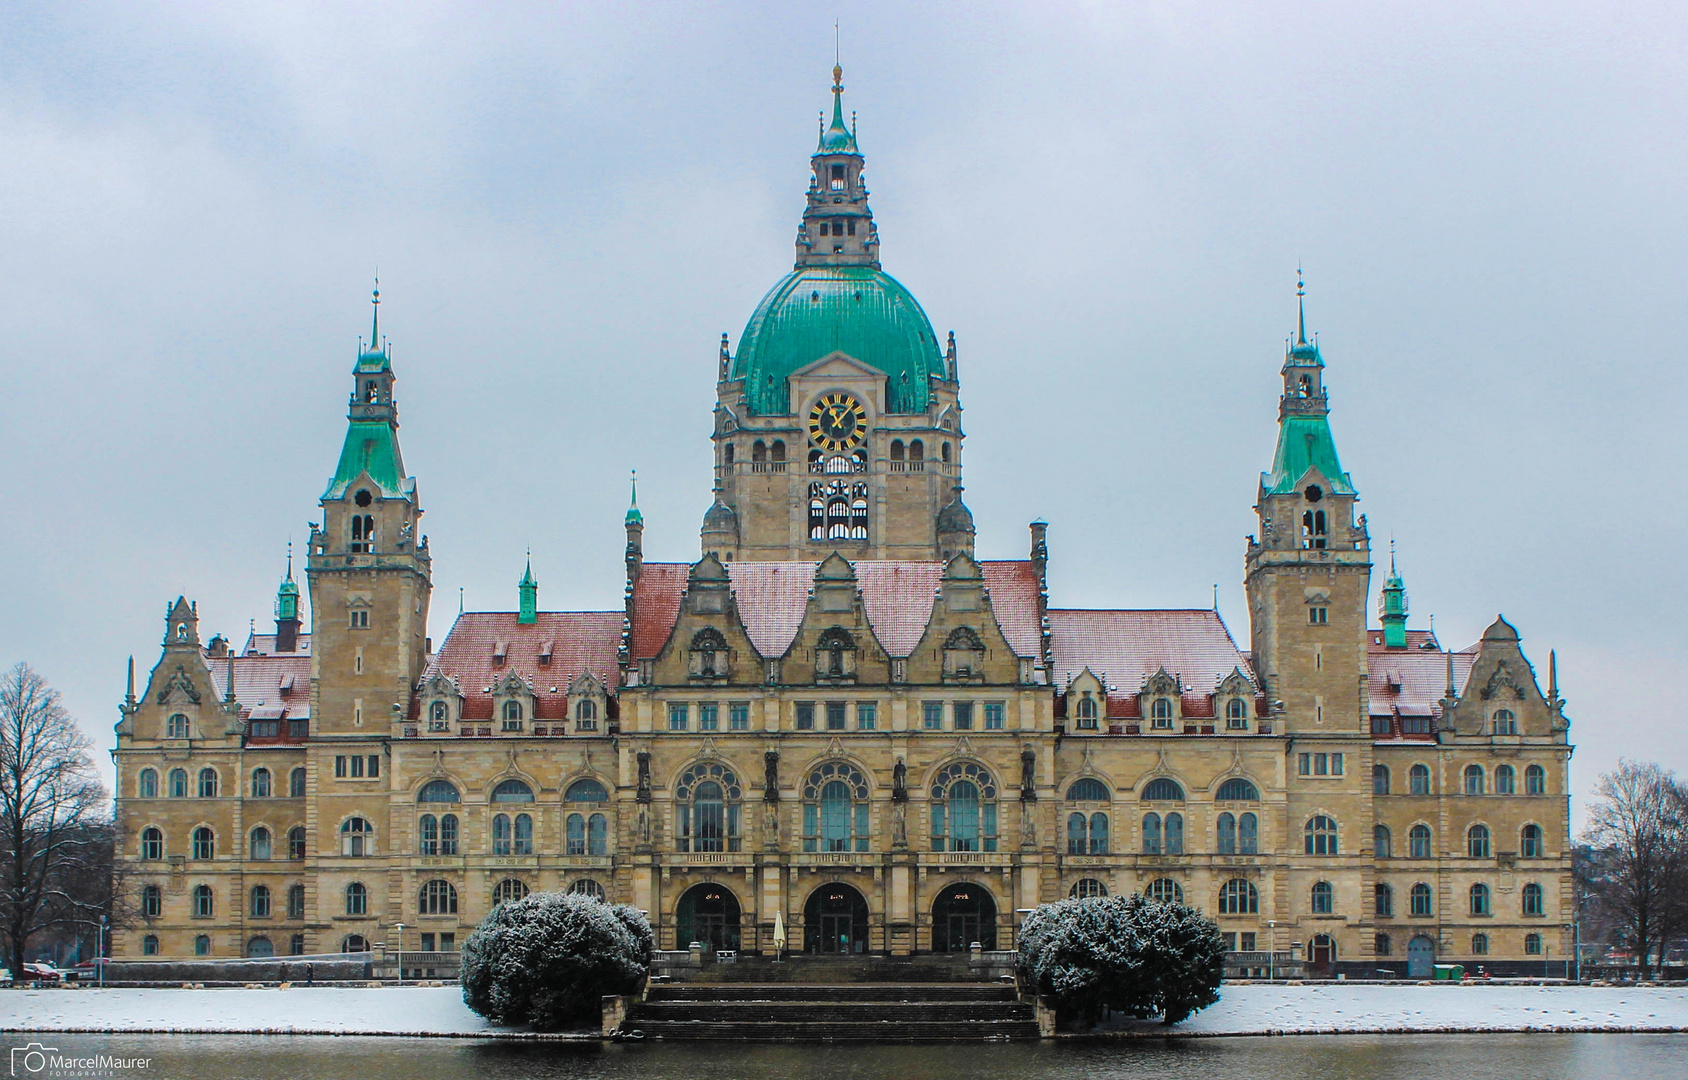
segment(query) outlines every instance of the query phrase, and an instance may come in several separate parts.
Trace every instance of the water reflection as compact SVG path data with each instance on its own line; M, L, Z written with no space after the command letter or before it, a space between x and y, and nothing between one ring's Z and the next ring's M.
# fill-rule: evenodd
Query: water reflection
M976 1046L705 1044L586 1045L483 1040L290 1036L41 1036L39 1041L79 1057L102 1053L153 1058L146 1075L176 1080L406 1080L566 1078L572 1080L861 1080L886 1076L904 1080L1148 1080L1417 1080L1453 1075L1465 1080L1681 1080L1688 1057L1688 1035L1495 1034L1451 1036L1317 1036L1038 1043ZM10 1036L12 1046L30 1041Z

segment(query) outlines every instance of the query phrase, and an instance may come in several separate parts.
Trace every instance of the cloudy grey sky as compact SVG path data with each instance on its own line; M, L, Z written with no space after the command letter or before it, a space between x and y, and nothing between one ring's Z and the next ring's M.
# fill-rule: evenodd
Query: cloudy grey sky
M959 340L969 440L968 487L983 555L1021 555L1032 517L1050 519L1055 603L1077 606L1205 606L1212 597L1246 640L1240 569L1258 475L1273 451L1277 377L1299 259L1328 365L1338 443L1381 549L1396 537L1415 617L1462 646L1504 611L1542 672L1557 647L1581 786L1626 754L1688 768L1678 699L1688 646L1683 560L1688 119L1688 10L1680 4L813 4L34 4L0 9L0 361L4 361L0 660L35 663L107 749L127 656L154 663L167 599L196 597L208 632L266 625L288 538L302 540L339 449L350 367L377 265L398 370L406 464L419 479L436 561L435 638L444 636L462 588L470 608L511 607L528 546L547 607L617 606L627 468L639 468L649 558L691 559L708 493L715 348L789 265L818 111L827 105L833 18L842 19L848 107L858 112L886 265Z

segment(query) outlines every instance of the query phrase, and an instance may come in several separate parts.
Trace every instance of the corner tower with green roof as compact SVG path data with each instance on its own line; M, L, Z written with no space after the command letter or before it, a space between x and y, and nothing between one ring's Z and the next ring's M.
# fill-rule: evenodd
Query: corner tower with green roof
M716 486L702 529L703 550L725 560L821 559L836 549L850 558L938 558L942 548L971 548L971 518L960 501L962 431L953 333L942 345L928 317L908 289L880 268L880 242L864 179L864 162L853 126L845 122L841 67L833 68L831 121L820 132L797 238L794 270L778 281L757 306L732 353L723 335L715 426ZM939 516L948 507L947 523L968 522L964 543L939 544Z
M426 664L426 621L431 591L431 561L426 538L419 533L420 508L415 480L406 473L400 452L391 354L379 331L379 288L374 291L371 340L356 355L346 434L335 471L320 501L322 520L312 526L306 554L306 573L313 615L313 734L370 739L388 738L398 720L392 703L407 701Z

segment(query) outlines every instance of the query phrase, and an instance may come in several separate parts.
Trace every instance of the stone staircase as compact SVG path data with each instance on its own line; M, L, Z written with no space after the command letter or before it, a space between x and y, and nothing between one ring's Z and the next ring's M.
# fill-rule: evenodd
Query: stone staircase
M922 1041L995 1041L1038 1038L1039 1030L1032 1004L1018 1001L1014 987L1007 983L933 981L901 984L854 982L844 984L756 983L705 983L655 984L649 987L645 1000L634 1006L623 1030L641 1030L647 1038L684 1040L917 1042Z

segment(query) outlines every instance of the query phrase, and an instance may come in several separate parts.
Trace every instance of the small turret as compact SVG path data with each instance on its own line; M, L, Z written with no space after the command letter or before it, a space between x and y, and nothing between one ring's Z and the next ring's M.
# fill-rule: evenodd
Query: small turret
M631 473L631 497L630 506L624 518L626 533L626 554L627 585L630 590L638 579L642 565L642 542L643 518L637 504L636 469Z
M538 584L531 570L531 552L524 573L518 585L519 597L518 623L524 625L534 624L537 619L537 592Z
M299 590L292 573L292 545L289 541L285 576L278 589L275 605L275 617L276 631L274 648L277 654L297 652L297 641L300 624L299 609Z
M1391 542L1391 571L1379 598L1379 613L1384 633L1384 645L1389 648L1405 648L1408 642L1406 628L1408 602L1403 580L1396 567L1394 546Z

